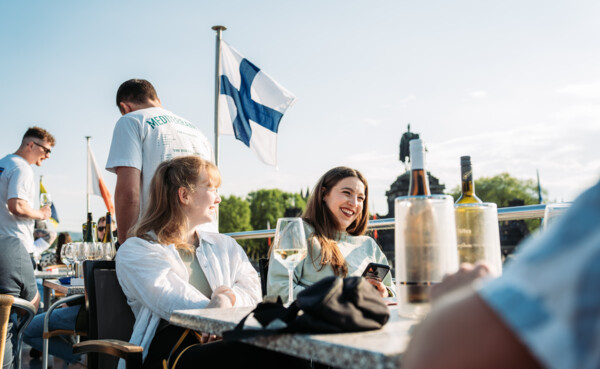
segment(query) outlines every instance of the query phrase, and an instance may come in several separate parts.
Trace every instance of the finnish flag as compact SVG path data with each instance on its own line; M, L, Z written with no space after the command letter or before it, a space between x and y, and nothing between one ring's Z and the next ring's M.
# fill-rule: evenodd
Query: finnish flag
M226 42L221 41L221 66L219 103L219 128L220 134L233 135L256 153L264 163L275 166L277 165L277 134L280 121L287 108L293 104L296 97L232 48Z

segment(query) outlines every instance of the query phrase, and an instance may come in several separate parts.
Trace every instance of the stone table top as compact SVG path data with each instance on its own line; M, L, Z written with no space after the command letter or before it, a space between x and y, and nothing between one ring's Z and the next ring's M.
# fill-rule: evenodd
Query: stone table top
M265 337L255 337L244 341L250 344L302 358L309 359L338 368L361 368L383 369L400 367L402 355L408 344L413 327L418 321L400 317L396 307L390 307L390 321L380 330L355 333L329 334L283 334ZM233 329L242 318L252 311L254 307L242 308L204 309L177 310L171 315L170 323L203 332L220 335L225 331ZM260 323L251 317L246 320L246 327L260 327Z

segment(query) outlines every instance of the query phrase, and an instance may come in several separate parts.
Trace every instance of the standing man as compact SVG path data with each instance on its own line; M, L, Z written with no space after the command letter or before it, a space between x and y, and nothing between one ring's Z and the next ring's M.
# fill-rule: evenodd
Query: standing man
M197 127L188 121L164 109L151 82L140 79L132 79L123 83L117 91L116 102L122 116L117 122L114 131L106 169L117 174L115 197L116 216L118 229L118 240L121 245L127 238L127 234L139 218L144 205L144 201L148 196L150 181L158 165L163 161L174 157L186 155L198 155L204 159L214 161L212 149L208 140Z
M40 167L43 160L48 158L55 143L54 137L44 129L37 127L30 127L24 135L19 149L13 154L9 154L0 160L0 247L14 246L21 245L29 254L34 251L33 243L34 221L50 219L51 211L50 206L45 206L40 209L34 209L35 188L34 173L31 167L32 163Z
M56 140L46 131L38 127L32 127L27 130L17 151L0 159L0 290L0 294L9 294L32 302L37 309L40 299L35 280L31 260L28 253L33 251L34 242L33 238L34 224L35 219L45 220L51 216L51 208L47 206L40 209L34 209L35 184L32 163L40 166L42 161L48 158ZM12 323L9 323L3 369L11 368L13 361L13 351L15 339Z

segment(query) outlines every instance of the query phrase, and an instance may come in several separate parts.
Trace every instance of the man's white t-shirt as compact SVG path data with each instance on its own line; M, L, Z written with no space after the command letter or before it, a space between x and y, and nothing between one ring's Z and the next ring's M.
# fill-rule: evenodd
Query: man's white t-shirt
M196 126L184 119L161 107L152 107L135 111L122 116L116 123L106 167L108 171L115 173L118 166L138 168L142 172L140 200L140 216L144 205L144 201L148 198L150 181L156 169L161 162L175 157L187 155L197 155L204 159L214 162L213 152L209 141ZM216 231L216 224L211 229Z
M34 220L16 216L9 211L7 203L9 199L18 198L27 201L30 207L34 206L35 187L34 174L30 164L25 159L18 155L14 154L10 154L0 160L0 235L10 236L18 238L30 254L33 250L33 241Z

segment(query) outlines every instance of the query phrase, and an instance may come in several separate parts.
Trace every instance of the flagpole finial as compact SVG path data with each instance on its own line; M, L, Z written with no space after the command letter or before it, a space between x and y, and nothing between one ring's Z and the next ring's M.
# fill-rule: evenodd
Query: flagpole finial
M228 29L224 26L220 25L216 25L212 27L212 30L217 31L224 31Z

